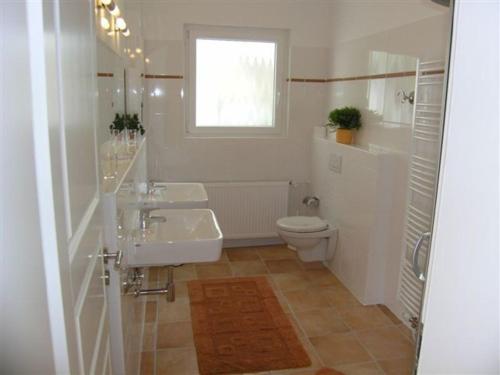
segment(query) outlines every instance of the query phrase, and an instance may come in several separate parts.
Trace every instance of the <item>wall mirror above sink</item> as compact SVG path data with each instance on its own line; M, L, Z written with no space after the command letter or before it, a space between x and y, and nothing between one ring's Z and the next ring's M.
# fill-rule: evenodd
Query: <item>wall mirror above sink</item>
M175 269L186 263L217 261L221 255L223 238L215 215L208 207L208 197L204 186L199 183L185 183L153 182L148 178L146 138L148 134L144 124L144 75L146 62L141 27L141 11L139 3L120 0L97 0L96 15L96 45L98 105L96 138L98 146L103 233L105 268L107 275L107 295L109 316L114 317L110 321L110 346L112 366L116 373L138 373L140 347L134 346L133 342L141 342L143 326L137 323L145 320L147 298L141 296L157 295L164 296L169 303L175 300ZM150 267L163 267L168 275L166 283L158 287L149 281Z

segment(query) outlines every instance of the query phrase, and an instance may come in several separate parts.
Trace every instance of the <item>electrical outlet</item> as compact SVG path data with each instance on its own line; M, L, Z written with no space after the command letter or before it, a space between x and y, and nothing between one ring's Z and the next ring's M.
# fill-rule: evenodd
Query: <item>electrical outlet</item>
M332 152L329 156L329 161L328 166L329 170L335 173L341 173L342 165L342 156L338 154Z

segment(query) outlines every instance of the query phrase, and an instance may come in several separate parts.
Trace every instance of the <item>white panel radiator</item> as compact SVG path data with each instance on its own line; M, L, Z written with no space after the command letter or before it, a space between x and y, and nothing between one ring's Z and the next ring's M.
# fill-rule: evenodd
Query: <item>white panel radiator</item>
M442 61L420 62L417 73L417 86L415 94L414 122L412 136L412 150L409 168L409 184L406 213L405 231L403 244L404 252L400 273L399 298L404 307L406 318L414 323L419 318L422 297L423 283L417 279L412 268L412 255L415 245L422 233L430 231L432 224L441 144L442 124L443 90L445 81L444 76L444 65ZM426 263L429 243L426 241L421 249L419 263L422 268Z
M276 220L281 217L287 216L289 187L289 181L281 181L279 182L240 182L218 183L204 183L208 196L209 206L215 213L225 239L247 239L270 238L277 236L276 227Z

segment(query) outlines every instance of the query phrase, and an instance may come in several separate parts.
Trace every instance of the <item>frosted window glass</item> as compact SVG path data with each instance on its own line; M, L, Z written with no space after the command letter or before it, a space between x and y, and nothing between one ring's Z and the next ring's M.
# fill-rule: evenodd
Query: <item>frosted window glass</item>
M276 44L272 42L239 41L196 39L196 127L274 127L274 122Z

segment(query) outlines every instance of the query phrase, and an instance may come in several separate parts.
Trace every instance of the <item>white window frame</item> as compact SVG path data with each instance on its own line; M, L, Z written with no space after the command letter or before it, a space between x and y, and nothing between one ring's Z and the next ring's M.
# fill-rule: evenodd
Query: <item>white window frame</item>
M276 137L285 136L287 131L288 96L289 84L287 80L289 69L289 30L275 29L222 26L192 25L185 25L185 48L186 54L185 85L184 89L186 132L186 137L215 137L224 138L247 137ZM234 41L272 42L276 44L275 75L275 90L273 118L273 127L237 126L226 127L220 126L208 127L210 126L196 127L196 39L208 39Z

